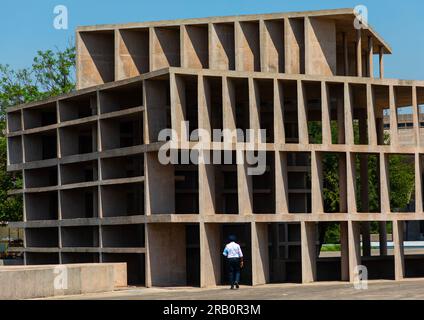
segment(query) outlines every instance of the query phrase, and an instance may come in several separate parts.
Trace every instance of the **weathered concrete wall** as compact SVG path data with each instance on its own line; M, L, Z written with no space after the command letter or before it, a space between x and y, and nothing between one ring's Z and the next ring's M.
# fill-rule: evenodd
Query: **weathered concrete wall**
M115 288L127 286L127 271L125 263L116 263L112 264L74 264L58 266L54 265L38 266L8 266L0 267L0 299L26 299L48 297L89 293L113 291ZM67 270L67 281L60 281L60 276L65 274L63 270Z

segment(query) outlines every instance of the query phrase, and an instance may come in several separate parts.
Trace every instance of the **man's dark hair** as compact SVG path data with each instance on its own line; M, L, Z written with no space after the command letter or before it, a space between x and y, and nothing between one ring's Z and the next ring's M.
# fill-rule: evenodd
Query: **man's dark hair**
M228 238L229 241L231 242L235 242L237 239L238 238L234 235L230 235Z

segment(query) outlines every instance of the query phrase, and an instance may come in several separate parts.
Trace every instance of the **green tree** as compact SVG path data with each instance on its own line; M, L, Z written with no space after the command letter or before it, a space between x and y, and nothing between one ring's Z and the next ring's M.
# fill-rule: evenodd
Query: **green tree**
M15 174L11 174L7 172L7 140L4 134L6 126L6 112L7 108L24 103L36 101L64 93L67 93L75 89L75 59L76 55L74 46L69 45L63 50L56 49L54 50L38 51L33 60L31 67L17 70L12 69L9 65L0 65L0 172L0 221L17 221L22 219L22 199L8 195L8 191L22 187L22 176Z

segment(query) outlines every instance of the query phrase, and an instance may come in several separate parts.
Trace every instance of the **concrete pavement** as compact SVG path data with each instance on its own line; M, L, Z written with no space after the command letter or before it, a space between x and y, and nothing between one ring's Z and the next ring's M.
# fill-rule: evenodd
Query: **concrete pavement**
M219 287L211 289L187 288L130 288L123 290L113 292L98 294L89 294L74 296L70 296L54 299L64 299L81 300L85 299L106 300L252 300L256 299L271 300L387 300L424 300L424 279L408 279L408 280L396 282L392 281L369 281L367 290L356 290L352 284L332 282L333 283L316 283L308 285L281 284L275 285L267 285L255 287L247 287L243 286L237 291L228 290L228 287Z

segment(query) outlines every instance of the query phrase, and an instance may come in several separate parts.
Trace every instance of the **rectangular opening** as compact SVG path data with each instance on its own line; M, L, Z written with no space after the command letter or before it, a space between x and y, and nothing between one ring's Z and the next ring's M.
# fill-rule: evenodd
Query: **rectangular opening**
M122 179L127 178L140 177L144 176L144 154L137 154L137 155L108 158L101 159L102 175L102 180L117 179Z
M99 247L99 231L97 226L80 226L76 227L62 227L61 230L62 247L81 247L85 248L92 247Z
M355 159L356 192L357 206L358 213L379 213L381 209L380 200L380 156L376 154L359 153L354 155Z
M134 108L143 106L143 88L141 81L132 83L99 91L100 107L100 113L103 114Z
M103 248L143 248L145 245L145 230L143 224L133 224L129 225L118 225L102 226L102 232Z
M188 164L186 165L174 165L175 175L175 214L199 214L199 185L198 166L196 165ZM181 156L182 151L179 156Z
M376 126L377 134L377 139L378 145L390 145L390 113L389 90L389 86L372 86L372 92L374 104Z
M222 132L223 128L223 107L222 100L223 96L222 89L222 78L218 77L205 77L204 80L205 85L206 101L211 131L211 137L213 141L218 142L222 142L222 136L220 135L214 134L214 130L217 130L217 132Z
M177 75L176 79L178 91L178 99L181 104L181 110L183 118L180 120L188 122L188 136L190 140L194 141L198 141L198 135L192 132L198 129L198 80L197 76L183 76ZM176 125L179 127L184 125L179 123ZM178 128L174 128L179 131ZM180 134L180 132L176 133Z
M101 187L102 197L101 195L102 203L103 217L134 216L144 214L144 183L130 183L126 184L107 185Z
M25 161L28 162L57 158L57 130L50 130L43 132L24 136L25 154Z
M149 28L142 28L138 29L134 28L131 29L119 29L119 35L120 33L118 48L119 55L118 60L118 74L119 76L117 80L134 77L149 72Z
M287 171L289 203L289 213L311 213L311 153L288 152L287 155Z
M265 141L267 143L274 143L274 89L272 80L255 80L258 86L259 92L259 99L258 103L259 111L260 129L266 130Z
M18 136L14 137L11 137L7 138L8 146L8 164L10 165L23 163L23 155L22 140L22 136Z
M345 144L345 133L344 96L344 87L342 83L327 83L328 96L328 100L330 107L330 116L331 126L332 144Z
M322 153L322 165L323 187L323 198L324 212L329 213L347 213L347 201L346 192L347 188L346 173L346 157L345 153Z
M288 144L292 143L296 144L299 143L299 136L298 113L298 102L297 85L296 81L280 81L284 95L283 102L283 106L282 106L284 114L285 142Z
M128 284L131 285L145 286L145 254L135 254L113 253L102 253L102 262L107 263L112 263L123 262L127 263L127 270Z
M61 175L61 181L62 185L73 184L78 183L89 182L98 180L98 164L96 159L92 161L80 162L76 163L64 164L60 165Z
M398 134L399 144L403 146L415 146L415 137L413 128L414 126L413 122L412 91L412 87L402 86L398 86L394 88L395 92L396 101L397 121Z
M388 167L389 175L389 191L391 212L407 212L412 213L416 211L415 208L415 154L389 154L388 157L389 169Z
M59 105L60 121L62 122L85 118L97 115L97 97L96 93L89 93L81 96L77 96L59 101Z
M239 214L238 195L238 184L237 171L236 152L228 151L215 151L214 155L221 157L219 162L213 162L216 163L222 163L220 164L211 164L213 172L213 178L209 177L208 183L211 185L215 192L214 201L215 206L214 211L217 214Z
M305 104L308 126L309 144L322 144L322 123L321 82L303 82L302 85L303 85Z
M144 117L142 112L130 115L101 120L100 123L101 132L102 150L109 150L130 147L144 144L144 129L143 131Z
M269 259L270 277L271 283L302 283L301 251L301 236L300 223L273 223L268 225L269 243Z
M80 57L80 63L81 67L79 70L78 80L79 88L84 88L114 81L115 71L115 60L114 51L115 47L114 30L105 30L107 31L84 32L79 32L79 39L78 50Z
M27 247L34 248L55 248L59 247L59 235L58 228L25 228L25 235L26 243Z
M146 116L148 124L146 134L147 132L146 142L150 143L157 142L160 132L164 129L171 129L171 120L170 85L169 80L145 80L146 108Z
M97 187L87 187L83 188L64 190L60 191L62 211L62 219L95 218L93 217L98 217L98 192Z
M25 202L26 220L29 221L54 220L58 220L58 213L59 209L58 204L58 191L53 191L51 192L29 193L25 193Z
M7 125L8 131L9 133L14 132L21 131L22 129L22 113L19 109L19 111L7 113Z
M56 186L58 183L58 169L56 165L52 167L47 167L43 168L33 169L24 170L25 182L25 188L39 188L43 187Z
M265 166L263 173L258 175L252 175L253 208L253 212L256 214L276 214L275 187L275 166L274 161L275 157L273 152L261 152L255 152L254 158L258 159L257 167L255 170L261 171L262 170L261 166Z
M350 85L351 99L353 116L354 138L354 143L357 145L366 145L369 143L368 134L368 124L367 101L367 92L366 85Z
M304 18L290 18L287 25L289 30L286 30L287 38L285 39L286 43L287 53L286 59L288 59L287 64L289 68L286 72L293 74L305 74L305 23Z
M221 23L217 24L212 24L212 35L211 41L213 50L211 50L211 60L210 64L211 69L224 70L235 70L235 40L234 23Z
M187 282L187 286L193 286L200 287L200 269L201 265L200 260L200 242L199 225L193 225L189 224L185 226L186 250L186 266Z
M251 243L251 233L250 224L223 224L221 227L221 244L220 248L225 248L225 246L229 241L229 236L232 235L236 236L237 242L241 248L244 258L244 267L241 273L240 284L245 285L252 285L252 261L251 250L252 252ZM229 284L229 266L226 260L222 265L221 270L221 285L225 284L225 285Z
M229 78L228 81L232 86L234 91L233 93L234 101L232 101L233 105L233 112L235 112L235 121L236 129L243 131L243 140L240 140L241 137L238 137L238 142L245 142L247 139L247 131L250 127L249 108L249 90L248 79L238 78Z
M339 222L319 223L318 222L317 229L317 281L342 281L341 260L341 227Z
M73 155L90 153L97 152L98 148L97 144L97 122L90 122L82 124L70 126L60 128L61 157L64 157Z
M26 264L29 265L54 265L59 264L59 254L57 253L42 253L30 252L26 252L25 254L26 260Z
M99 263L99 254L97 253L86 253L80 252L76 253L72 252L62 252L61 255L62 260L62 264L73 264L94 263Z
M392 235L392 222L381 221L383 222L361 222L361 228L362 250L361 264L367 268L368 274L368 278L371 280L395 280L394 256L392 242L393 244Z
M209 56L208 33L208 25L207 24L203 25L187 25L183 28L184 32L184 38L183 42L184 46L183 50L183 66L187 68L192 68L205 69L209 68Z
M422 278L424 275L424 252L422 246L422 242L424 238L424 221L420 220L414 221L399 221L399 228L401 240L401 245L403 250L404 258L405 278Z
M153 50L152 63L152 71L168 67L181 67L180 46L180 27L154 27L153 32L154 35L153 40L153 45L152 52Z
M260 71L260 49L259 45L260 41L259 32L259 21L250 21L248 22L239 22L240 26L240 32L238 40L236 52L237 56L237 70L242 71Z
M262 72L266 72L285 73L285 57L284 50L285 52L284 25L284 20L264 20L265 30L265 38L264 51L265 49L264 57L265 61L261 62L265 68Z
M57 111L56 106L57 108L56 102L52 102L47 104L30 108L27 108L23 110L24 123L24 127L26 130L41 127L52 125L57 123Z

